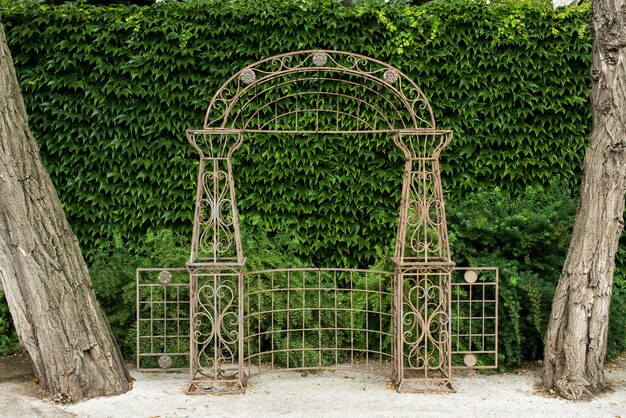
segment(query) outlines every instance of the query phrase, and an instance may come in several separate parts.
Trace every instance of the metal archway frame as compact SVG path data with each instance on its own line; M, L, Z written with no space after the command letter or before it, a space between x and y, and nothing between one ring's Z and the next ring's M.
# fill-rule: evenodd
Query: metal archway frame
M259 131L266 132L277 131L285 133L325 132L330 133L393 131L408 129L419 129L436 130L435 119L429 102L417 84L398 69L383 62L361 55L338 51L311 50L284 54L261 60L238 71L219 88L208 106L203 129L241 129L250 132ZM340 107L334 108L334 104L340 104L341 99L354 100L371 109L373 104L378 104L383 109L392 110L386 115L375 109L375 117L367 123L358 115L342 112ZM319 114L335 114L335 121L342 125L348 120L355 118L364 124L360 126L339 126L335 129L319 125ZM344 92L336 87L341 84L352 85L359 96L365 91L374 92L366 98L377 98L374 103ZM305 106L301 103L289 101L295 108L284 109L278 105L293 97L303 99L314 99L314 106ZM307 112L315 113L315 125L298 125L298 115ZM277 124L285 116L294 118L286 127ZM295 83L298 89L297 95L289 88ZM320 97L330 98L330 101L318 101ZM270 121L276 122L274 127L267 126ZM274 108L261 105L273 104ZM304 104L313 102L305 100Z
M190 372L191 378L187 393L242 393L248 376L280 369L341 368L346 361L352 369L356 363L364 363L369 372L376 366L379 373L389 373L399 391L451 390L452 355L462 355L465 367L476 367L476 356L489 356L488 367L497 367L497 271L486 269L486 278L477 280L476 268L454 283L455 262L451 261L438 155L452 140L452 131L437 130L431 106L419 87L397 68L364 56L344 52L316 50L291 53L265 59L240 70L220 87L208 107L203 130L188 130L188 139L200 156L191 256L187 268L189 275ZM334 269L287 269L245 273L245 259L241 245L231 157L249 133L320 134L387 134L404 153L405 163L393 272ZM352 341L359 338L365 341L361 347L338 347L339 333L349 332ZM138 326L141 330L140 298L141 286L138 272ZM340 320L340 313L351 316L349 325ZM271 318L270 326L262 329L262 318ZM304 315L312 315L316 320L305 325ZM339 299L349 302L349 307L338 306ZM382 372L383 363L391 365L391 370ZM280 309L275 306L275 299L286 305ZM357 109L356 115L344 109Z

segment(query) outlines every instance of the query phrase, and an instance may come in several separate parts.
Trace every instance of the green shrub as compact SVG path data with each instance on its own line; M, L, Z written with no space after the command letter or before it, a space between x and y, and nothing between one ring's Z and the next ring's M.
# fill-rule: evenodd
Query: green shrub
M486 190L468 195L466 199L449 201L447 208L451 245L454 260L461 266L498 266L500 270L500 360L504 366L515 366L524 360L541 359L543 355L543 339L550 313L553 296L568 249L578 199L567 186L559 182L553 182L548 187L529 186L523 194L514 197L500 189ZM623 260L624 250L620 246L611 307L609 339L607 357L614 357L626 348L624 316Z
M183 243L181 239L177 238L168 230L161 230L157 232L149 232L143 241L142 248L138 251L129 249L118 236L112 243L102 246L94 255L89 270L97 298L108 319L114 335L124 354L127 358L133 358L136 346L136 293L135 282L137 268L154 267L182 267L189 256L188 246Z
M554 181L546 186L530 186L516 194L498 188L486 189L471 193L462 198L454 198L446 200L446 211L452 257L459 267L495 266L500 268L499 287L499 316L500 320L499 341L499 363L505 367L518 366L522 361L540 359L543 355L543 340L551 308L552 300L569 245L578 198L567 185L559 181ZM612 301L609 337L608 359L617 355L625 349L623 311L625 301L623 287L624 267L624 250L621 246L618 255L616 277ZM391 247L379 252L379 266L389 270L390 264L384 261L386 255L394 253Z
M138 250L132 249L118 237L111 243L102 246L94 255L89 269L95 291L101 306L106 314L114 335L124 354L128 358L134 357L136 346L136 293L135 284L137 268L164 267L174 268L183 267L188 260L190 251L188 240L177 237L169 230L150 231L142 240L143 246ZM259 227L255 227L257 220L250 220L253 226L242 233L244 252L248 257L246 265L249 270L260 270L281 267L300 267L306 265L293 254L299 242L287 225L270 239L267 233Z
M14 329L11 316L3 292L0 291L0 357L12 354L21 351L18 339Z

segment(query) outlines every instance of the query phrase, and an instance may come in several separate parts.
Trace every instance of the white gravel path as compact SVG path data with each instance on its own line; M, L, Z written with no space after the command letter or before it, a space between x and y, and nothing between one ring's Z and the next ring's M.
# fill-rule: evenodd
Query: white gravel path
M251 379L247 392L242 395L210 396L188 396L181 392L188 378L186 374L130 372L136 380L133 390L121 396L95 399L72 405L58 406L44 400L38 399L30 381L22 379L0 383L0 417L28 417L32 416L59 417L77 416L82 417L274 417L278 416L301 417L539 417L626 417L626 371L623 362L620 366L606 372L615 390L601 395L589 402L571 402L536 394L534 387L538 380L535 370L519 374L495 374L489 375L457 373L454 378L458 392L449 394L400 394L389 388L384 377L350 372L323 372L304 376L296 372L280 372Z

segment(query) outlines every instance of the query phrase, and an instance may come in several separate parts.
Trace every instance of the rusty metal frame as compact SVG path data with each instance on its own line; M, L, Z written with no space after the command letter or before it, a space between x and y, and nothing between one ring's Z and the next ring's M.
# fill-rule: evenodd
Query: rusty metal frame
M141 268L136 270L136 366L138 370L151 371L158 371L169 370L173 371L188 370L189 366L189 356L190 298L187 268Z
M365 287L355 291L369 295L369 301L378 302L378 308L368 308L366 300L366 310L338 308L337 302L328 309L334 316L335 322L339 321L338 311L375 314L379 319L378 326L371 328L367 322L364 329L386 339L395 336L391 326L396 320L391 309L385 309L395 297L394 283L396 278L394 272L368 270L300 268L244 272L244 373L249 377L268 372L289 369L307 370L312 369L344 369L389 375L395 354L383 341L379 341L378 350L365 351L357 347L319 346L320 351L346 351L348 360L321 363L305 366L282 365L274 358L280 350L272 335L270 345L264 349L253 350L249 343L260 334L274 334L274 315L281 309L275 310L274 296L291 290L297 292L317 292L337 301L336 292L345 292L353 299L353 275L365 276ZM139 268L136 281L137 311L136 368L143 371L189 371L189 346L181 350L181 341L189 341L190 323L189 282L186 268ZM497 313L498 309L498 269L491 267L478 268L454 267L452 273L451 317L452 321L452 369L494 369L498 367ZM275 277L282 274L301 275L312 274L317 280L317 286L296 286L301 280L291 279L295 286L277 287ZM168 303L173 305L172 314L154 318L155 306L165 303L168 287L177 294ZM259 310L260 302L254 307L254 301L262 295L272 297L271 310ZM272 315L271 327L261 330L261 323L255 329L254 319L267 314ZM309 332L329 332L350 331L337 326L323 328L320 323L317 327L299 330ZM153 329L154 321L166 321L176 332L170 334ZM349 275L350 279L342 287L338 287L338 274ZM167 338L176 340L177 350L168 349ZM322 282L323 274L331 275L331 280ZM292 305L289 310L296 313L300 307ZM315 309L315 306L301 306L302 310ZM479 321L472 331L471 321ZM470 323L469 327L462 328L463 321ZM267 361L259 361L263 356L270 357ZM388 330L382 325L384 317ZM379 286L371 290L371 283ZM368 283L367 275L374 276ZM478 292L479 298L471 295ZM161 329L167 328L163 322ZM289 304L283 304L284 310Z
M188 394L212 393L216 394L233 393L242 393L245 389L246 378L243 368L243 269L245 261L239 264L208 263L205 265L189 264L191 305L190 310L190 366L191 380L184 391Z
M453 270L451 286L451 337L451 350L453 369L498 369L498 313L499 305L498 301L499 271L496 267L457 267Z
M244 359L249 377L281 370L348 370L375 373L389 376L392 358L393 325L392 303L393 293L393 273L385 271L331 268L296 268L245 272ZM348 338L350 345L343 347L337 341Z
M187 269L189 276L190 380L186 393L243 393L248 377L277 370L340 368L389 374L398 391L452 391L452 368L497 367L497 268L462 270L451 260L439 163L440 152L452 141L452 130L438 130L430 104L417 84L395 67L362 55L336 51L312 50L285 54L261 60L238 71L219 88L207 108L203 129L187 131L189 142L200 155L191 254ZM310 134L387 134L406 157L392 272L345 269L287 269L246 272L239 227L232 162L232 156L249 134L305 135ZM342 347L331 337L343 331L364 336L366 345ZM352 318L348 325L340 325L339 313ZM339 298L351 301L348 308L336 306ZM286 297L281 308L275 307L274 300ZM317 315L317 321L304 321L305 316ZM458 279L459 271L465 271L465 281ZM478 270L488 277L478 280ZM354 318L366 319L356 326ZM138 306L142 303L138 283ZM301 317L299 325L289 319ZM465 322L469 332L460 332ZM269 298L270 305L260 302Z
M229 78L217 91L207 109L203 129L236 129L251 132L312 133L358 133L389 132L407 129L428 130L436 129L434 116L429 102L417 84L397 68L383 62L361 55L338 51L312 50L283 54L259 61L242 69ZM356 103L359 113L361 106L373 112L374 118L366 119L363 112L356 114L343 112L342 101ZM325 116L330 116L336 125L320 124ZM348 93L337 86L351 88ZM311 117L307 123L306 115Z
M393 259L397 278L395 303L396 307L396 355L392 377L399 391L439 391L452 390L451 377L451 308L450 294L451 272L455 264L450 257L450 253L439 164L439 154L452 140L452 131L433 131L427 132L400 132L394 136L394 142L405 154L405 168L395 253Z

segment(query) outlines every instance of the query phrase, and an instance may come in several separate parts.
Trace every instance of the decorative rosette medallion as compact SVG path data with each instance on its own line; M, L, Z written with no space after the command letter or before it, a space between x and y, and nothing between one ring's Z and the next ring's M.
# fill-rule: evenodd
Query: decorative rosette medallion
M388 69L383 73L383 78L386 82L390 84L394 84L399 78L399 75L397 71L393 69Z
M172 364L172 360L170 356L169 356L164 355L159 357L158 362L159 367L163 369L167 369L170 368Z
M320 67L324 66L327 62L327 58L328 58L327 54L323 52L317 52L313 54L313 56L312 60L315 66Z
M256 76L255 72L251 69L245 69L240 75L240 79L243 84L248 85L252 83L256 80Z
M166 285L170 283L171 282L172 276L170 271L164 270L166 271L161 271L158 276L158 279L161 284Z

